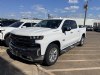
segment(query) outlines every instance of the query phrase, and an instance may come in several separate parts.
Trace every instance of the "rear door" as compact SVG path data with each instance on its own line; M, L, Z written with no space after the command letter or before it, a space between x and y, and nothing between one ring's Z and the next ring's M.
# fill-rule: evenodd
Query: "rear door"
M72 36L71 37L71 43L73 44L78 42L80 37L80 32L78 27L76 21L72 20L70 20L71 32L70 32Z

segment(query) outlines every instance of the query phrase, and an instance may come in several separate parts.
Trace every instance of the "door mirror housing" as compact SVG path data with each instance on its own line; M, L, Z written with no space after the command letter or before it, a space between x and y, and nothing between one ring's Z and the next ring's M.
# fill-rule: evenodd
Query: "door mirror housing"
M63 27L62 32L63 30L63 34L65 31L70 31L71 29L71 27Z

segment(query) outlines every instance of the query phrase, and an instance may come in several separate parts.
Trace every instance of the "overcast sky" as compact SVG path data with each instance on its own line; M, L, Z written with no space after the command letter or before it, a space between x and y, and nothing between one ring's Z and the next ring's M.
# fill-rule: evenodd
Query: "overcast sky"
M72 16L77 17L83 17L84 15L84 11L83 6L85 2L85 0L0 0L0 17L3 18L17 18L17 19L26 17L31 18L35 17L40 18L45 18L47 17L47 13L51 14L53 16L64 17L64 16L68 17ZM89 18L99 18L100 16L100 0L89 0L88 15Z

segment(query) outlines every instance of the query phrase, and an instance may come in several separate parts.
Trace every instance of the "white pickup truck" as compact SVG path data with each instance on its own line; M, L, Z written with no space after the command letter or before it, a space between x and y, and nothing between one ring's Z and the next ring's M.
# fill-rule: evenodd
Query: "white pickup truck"
M41 21L42 20L29 20L23 19L10 25L6 27L0 27L0 40L5 42L5 43L8 47L9 41L9 34L11 30L12 32L12 30L21 28L30 27L34 26L35 24Z
M82 46L84 44L84 40L86 36L86 30L85 26L84 28L79 28L78 24L77 26L77 21L76 21L72 19L64 18L66 19L50 19L44 20L35 25L35 27L24 28L12 31L10 34L10 43L9 48L10 46L10 52L14 55L22 58L23 59L30 61L38 60L42 59L43 60L43 64L47 65L51 65L55 63L58 58L59 55L63 52L67 51L67 48L71 46L76 45L76 44Z

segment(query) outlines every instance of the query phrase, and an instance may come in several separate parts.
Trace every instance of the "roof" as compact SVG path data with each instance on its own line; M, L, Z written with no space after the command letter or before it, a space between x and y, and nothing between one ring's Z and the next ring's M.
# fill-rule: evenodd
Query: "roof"
M84 25L84 18L63 18L59 17L61 18L51 18L52 21L52 19L56 19L69 20L75 20L76 21L78 25ZM86 19L86 25L93 25L95 21L95 19ZM50 19L49 18L49 20L50 20Z
M19 20L22 22L28 22L37 23L41 21L42 20L36 20L24 19Z

